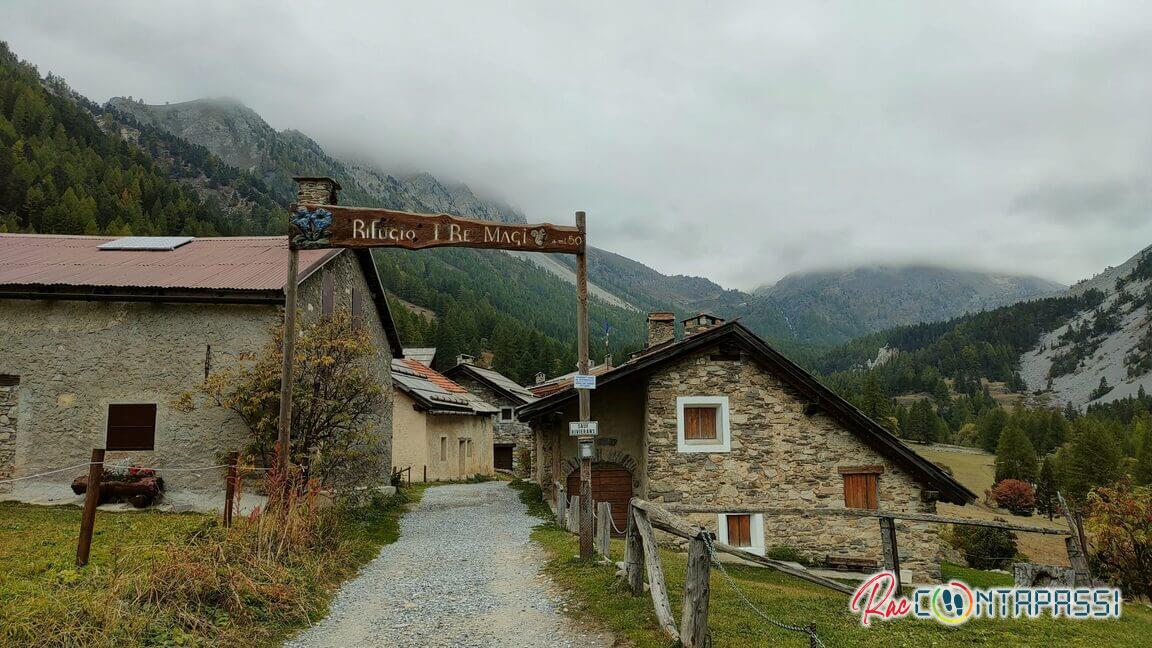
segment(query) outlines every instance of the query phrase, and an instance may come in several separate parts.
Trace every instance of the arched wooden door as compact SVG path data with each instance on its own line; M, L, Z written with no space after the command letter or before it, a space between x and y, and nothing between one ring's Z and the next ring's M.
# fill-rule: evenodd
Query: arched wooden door
M593 463L592 472L592 492L594 502L606 501L610 503L613 522L622 533L626 528L628 511L632 494L632 476L629 470L618 464L603 462ZM569 496L578 496L580 492L580 472L578 468L569 474L566 485ZM612 535L622 535L613 529Z

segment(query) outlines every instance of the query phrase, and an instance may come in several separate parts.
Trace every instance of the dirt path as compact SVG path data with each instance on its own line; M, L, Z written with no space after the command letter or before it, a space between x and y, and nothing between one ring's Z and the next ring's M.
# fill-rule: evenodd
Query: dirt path
M400 540L383 548L378 556L340 590L328 617L285 645L297 648L397 645L472 647L505 646L585 646L593 648L613 645L611 635L584 631L562 615L563 598L549 579L539 573L544 560L541 549L530 541L530 530L539 521L527 515L516 491L502 481L479 484L439 486L426 491L420 504L402 518Z

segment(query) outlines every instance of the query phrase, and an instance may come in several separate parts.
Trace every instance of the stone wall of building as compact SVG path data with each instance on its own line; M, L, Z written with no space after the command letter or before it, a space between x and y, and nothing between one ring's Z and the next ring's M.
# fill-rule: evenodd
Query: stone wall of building
M306 324L322 314L322 295L323 273L332 273L334 292L333 309L352 311L353 291L358 293L363 325L371 332L376 354L372 362L372 370L378 383L382 389L382 406L375 416L377 435L374 468L365 463L361 469L372 470L372 474L365 474L362 483L368 486L372 479L379 475L383 476L383 483L387 485L392 465L391 449L392 443L393 390L391 376L391 349L365 277L352 250L345 250L338 256L301 282L298 297L301 321Z
M173 406L175 399L204 380L207 356L214 372L253 360L269 341L272 327L282 322L279 308L269 305L242 305L14 300L0 299L0 374L19 376L19 433L15 442L15 476L43 472L88 462L92 448L104 447L109 403L155 403L157 407L156 437L153 451L109 452L106 459L158 467L172 496L184 492L205 502L217 502L223 490L223 471L164 473L164 467L208 466L219 464L227 451L244 447L250 433L238 416L226 409L206 405L185 413ZM328 263L336 277L336 306L350 308L352 287L364 291L364 317L375 332L380 353L375 369L385 390L386 410L379 413L381 471L390 467L391 399L388 346L365 283L349 252ZM67 484L83 470L18 483L12 496L40 501L73 497ZM304 320L320 314L320 271L307 278L300 290L300 307Z
M17 440L19 412L17 408L19 393L19 386L17 376L0 376L0 480L8 479L14 476L16 446ZM10 489L12 485L0 484L0 493Z
M648 497L654 501L703 506L844 508L843 479L837 468L875 464L884 467L878 479L879 505L882 510L933 513L936 505L921 501L921 486L900 468L869 448L858 437L824 414L805 415L805 398L743 354L739 359L714 359L705 350L655 372L648 381L647 429ZM764 546L791 545L817 562L831 556L874 559L883 566L878 519L829 515L811 516L764 516ZM731 452L681 453L677 447L677 397L681 396L727 396L729 400ZM935 524L897 522L901 566L912 570L914 579L939 579L940 542ZM715 513L691 515L698 522L716 530L719 518Z
M513 412L513 420L504 422L500 413L493 417L494 425L492 436L492 444L509 444L515 446L513 452L513 472L520 477L529 477L535 461L535 444L531 428L528 424L517 421ZM491 405L502 408L508 407L515 408L521 404L505 396L490 387L485 383L466 374L462 373L453 378L456 382Z

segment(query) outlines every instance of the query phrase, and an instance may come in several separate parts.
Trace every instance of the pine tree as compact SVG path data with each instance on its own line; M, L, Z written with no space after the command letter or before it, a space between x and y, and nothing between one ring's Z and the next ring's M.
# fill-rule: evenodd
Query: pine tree
M1030 482L1034 480L1036 475L1036 456L1034 448L1026 433L1017 424L1008 424L1004 429L1000 437L996 452L995 481L998 482L1004 479L1016 479Z
M1057 509L1057 492L1058 488L1052 456L1044 457L1041 467L1035 493L1037 511L1048 516L1051 521Z
M1067 495L1078 501L1084 501L1088 491L1097 486L1111 483L1120 477L1122 472L1120 466L1122 455L1117 439L1112 429L1104 422L1091 417L1081 417L1076 423L1068 441L1059 451L1060 481Z
M1145 427L1142 431L1142 440L1136 455L1136 462L1133 469L1133 480L1136 485L1145 486L1152 485L1152 428Z

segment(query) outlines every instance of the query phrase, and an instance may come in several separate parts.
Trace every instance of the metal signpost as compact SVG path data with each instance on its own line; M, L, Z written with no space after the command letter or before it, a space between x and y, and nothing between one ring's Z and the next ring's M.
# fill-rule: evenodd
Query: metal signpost
M413 250L437 247L462 247L575 254L577 262L578 371L582 380L578 385L580 422L588 422L590 418L589 389L595 389L595 377L589 375L588 344L586 228L585 212L576 212L576 227L548 224L513 224L462 218L443 214L419 214L385 209L336 206L339 184L331 178L301 177L295 179L298 184L298 203L290 207L289 243L290 255L286 291L281 398L278 445L281 467L286 469L289 461L294 346L296 334L296 296L298 285L298 249L398 247ZM589 559L593 554L593 506L591 492L591 469L595 424L591 434L581 435L581 489L580 556Z

